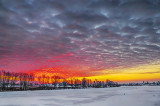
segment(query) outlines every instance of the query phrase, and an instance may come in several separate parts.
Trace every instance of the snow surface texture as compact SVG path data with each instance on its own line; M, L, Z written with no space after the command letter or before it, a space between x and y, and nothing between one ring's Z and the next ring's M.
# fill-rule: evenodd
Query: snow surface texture
M127 87L107 88L101 88L79 89L75 89L55 90L50 90L32 91L24 91L4 92L0 92L0 106L160 106L160 86L143 86L141 87Z

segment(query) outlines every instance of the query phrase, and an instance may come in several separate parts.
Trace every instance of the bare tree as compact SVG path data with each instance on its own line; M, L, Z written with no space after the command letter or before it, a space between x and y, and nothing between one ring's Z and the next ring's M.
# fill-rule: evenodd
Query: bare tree
M2 71L0 71L0 91L2 91Z
M82 87L85 88L87 87L87 83L86 78L83 78L82 81Z
M59 81L60 77L56 75L54 77L53 75L54 81L54 88L56 89L57 84Z

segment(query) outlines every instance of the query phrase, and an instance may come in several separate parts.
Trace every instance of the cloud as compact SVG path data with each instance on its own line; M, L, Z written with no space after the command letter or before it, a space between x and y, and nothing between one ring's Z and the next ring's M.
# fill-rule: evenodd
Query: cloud
M157 0L101 0L85 0L81 1L69 0L68 1L64 0L60 1L54 0L16 0L12 1L8 0L0 0L0 55L1 63L9 63L5 66L9 70L14 70L18 69L21 70L22 68L13 69L11 64L13 61L17 61L17 68L19 64L28 65L29 62L33 64L33 70L36 66L37 70L43 64L49 68L58 65L67 65L71 67L77 66L82 67L89 67L87 68L78 70L86 70L90 71L134 66L141 64L145 64L149 62L159 60L160 58L160 38L159 34L160 20L159 21L160 15L159 11L160 9L160 2ZM59 62L45 63L47 59L54 60L62 60ZM24 67L26 68L23 70L31 70L31 68Z
M159 74L160 72L160 71L155 71L157 72L151 72L139 73L142 74Z

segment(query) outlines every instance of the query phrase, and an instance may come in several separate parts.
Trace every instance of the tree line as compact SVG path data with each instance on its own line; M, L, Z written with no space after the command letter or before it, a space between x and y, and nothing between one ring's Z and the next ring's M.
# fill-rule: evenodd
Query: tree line
M108 80L106 82L102 81L99 81L95 79L95 81L90 80L92 79L85 79L87 78L80 79L82 80L73 77L65 79L66 78L62 78L55 74L55 75L48 76L44 74L40 76L36 76L32 73L14 72L6 72L5 70L1 70L0 73L0 91L11 90L28 90L45 89L49 89L72 88L83 88L92 87L97 88L110 86L118 86L118 84Z

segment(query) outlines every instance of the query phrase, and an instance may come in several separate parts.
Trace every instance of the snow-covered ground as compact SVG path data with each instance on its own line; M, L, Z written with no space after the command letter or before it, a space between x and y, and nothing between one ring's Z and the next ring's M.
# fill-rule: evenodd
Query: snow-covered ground
M31 91L24 91L4 92L0 92L0 106L160 106L160 86L143 86L141 87L127 87L107 88L101 88L79 89L51 90Z

